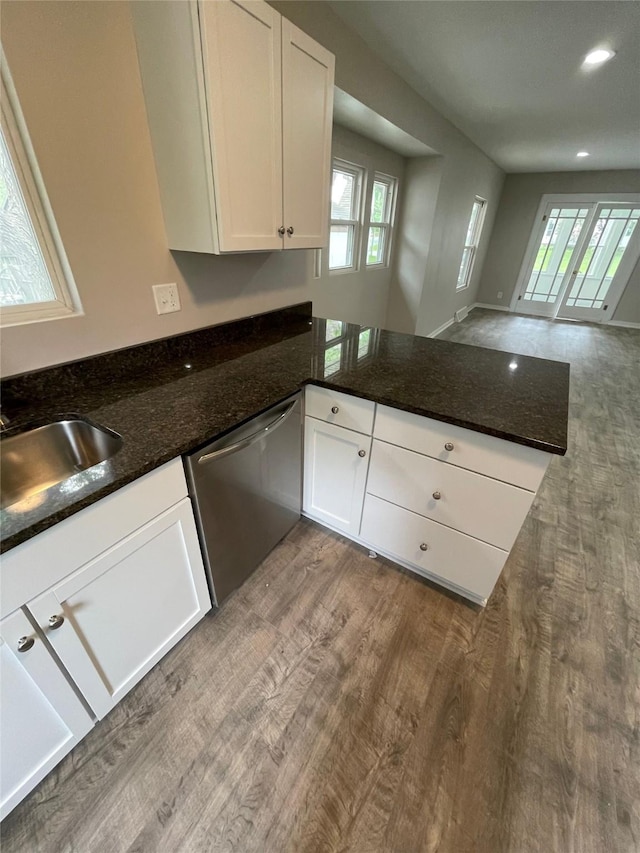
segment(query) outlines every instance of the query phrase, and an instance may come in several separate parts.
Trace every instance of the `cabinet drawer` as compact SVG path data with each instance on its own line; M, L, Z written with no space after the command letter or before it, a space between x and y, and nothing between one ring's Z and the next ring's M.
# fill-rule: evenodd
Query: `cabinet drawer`
M372 433L375 403L323 387L307 385L305 395L305 414L314 417L329 423L370 435Z
M475 597L483 601L488 598L507 558L507 552L425 518L367 493L361 530L361 539L372 547L414 567L419 572L429 574L470 593ZM421 545L427 545L427 550L421 550Z
M506 550L510 549L530 508L534 496L531 492L393 445L374 440L367 489L369 493Z
M378 406L374 436L382 440L488 476L535 492L544 476L550 457L548 453L481 433L384 406Z

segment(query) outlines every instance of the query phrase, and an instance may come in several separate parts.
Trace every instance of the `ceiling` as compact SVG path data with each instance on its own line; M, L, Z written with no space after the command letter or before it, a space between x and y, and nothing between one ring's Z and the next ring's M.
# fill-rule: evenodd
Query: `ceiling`
M335 87L334 92L333 117L335 122L368 138L387 148L391 149L404 157L434 156L437 152L396 126L386 119L339 88Z
M640 3L615 0L330 0L333 9L384 61L507 172L640 168ZM609 63L587 72L580 67L584 56L593 48L605 46L618 52ZM577 151L590 151L590 157L576 159Z

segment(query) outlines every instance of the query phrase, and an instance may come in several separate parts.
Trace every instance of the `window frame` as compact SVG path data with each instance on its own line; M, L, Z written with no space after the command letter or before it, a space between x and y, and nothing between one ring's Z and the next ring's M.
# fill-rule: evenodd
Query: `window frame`
M55 295L55 299L41 302L2 306L0 310L0 326L5 327L68 317L81 316L83 312L76 287L45 188L4 53L0 51L2 105L1 110L1 125L11 161L23 196L26 207Z
M393 239L398 179L390 175L375 171L371 184L371 193L369 201L369 218L365 243L364 262L366 268L384 268L389 266ZM375 182L387 185L386 221L378 222L373 222L371 218L373 209L373 197ZM371 228L381 228L384 234L383 243L383 260L375 263L369 263L367 258Z
M360 267L362 220L362 210L365 194L363 188L366 177L366 172L364 168L340 158L332 158L331 181L333 186L334 171L338 170L353 176L355 181L355 201L353 208L358 218L348 220L330 218L329 229L329 244L327 248L327 269L331 275L338 275L358 271ZM334 226L341 227L353 227L352 264L345 266L331 267L330 263L331 253L331 235Z
M479 195L475 195L470 216L469 221L465 235L465 240L458 275L456 282L456 292L466 289L469 285L475 262L478 247L482 233L485 219L487 204L487 200ZM471 238L471 242L467 243L467 238L470 226L473 219L474 210L477 204L480 204L480 211L475 222L475 226ZM465 271L465 261L468 256L469 258ZM464 271L464 276L461 284L461 277Z

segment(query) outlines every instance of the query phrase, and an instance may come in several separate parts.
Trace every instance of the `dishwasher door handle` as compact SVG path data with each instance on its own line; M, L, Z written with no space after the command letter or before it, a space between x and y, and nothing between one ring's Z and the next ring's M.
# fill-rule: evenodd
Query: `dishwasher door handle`
M287 409L276 417L271 423L249 436L233 444L215 451L205 454L198 459L198 464L204 464L215 459L218 459L247 447L265 437L281 426L291 413L299 400L296 399L289 405Z

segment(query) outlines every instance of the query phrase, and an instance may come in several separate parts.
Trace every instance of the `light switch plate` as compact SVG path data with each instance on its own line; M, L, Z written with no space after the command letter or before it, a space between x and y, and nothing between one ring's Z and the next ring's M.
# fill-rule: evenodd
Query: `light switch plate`
M180 311L181 307L177 283L171 283L169 284L161 284L152 286L156 308L159 315Z

